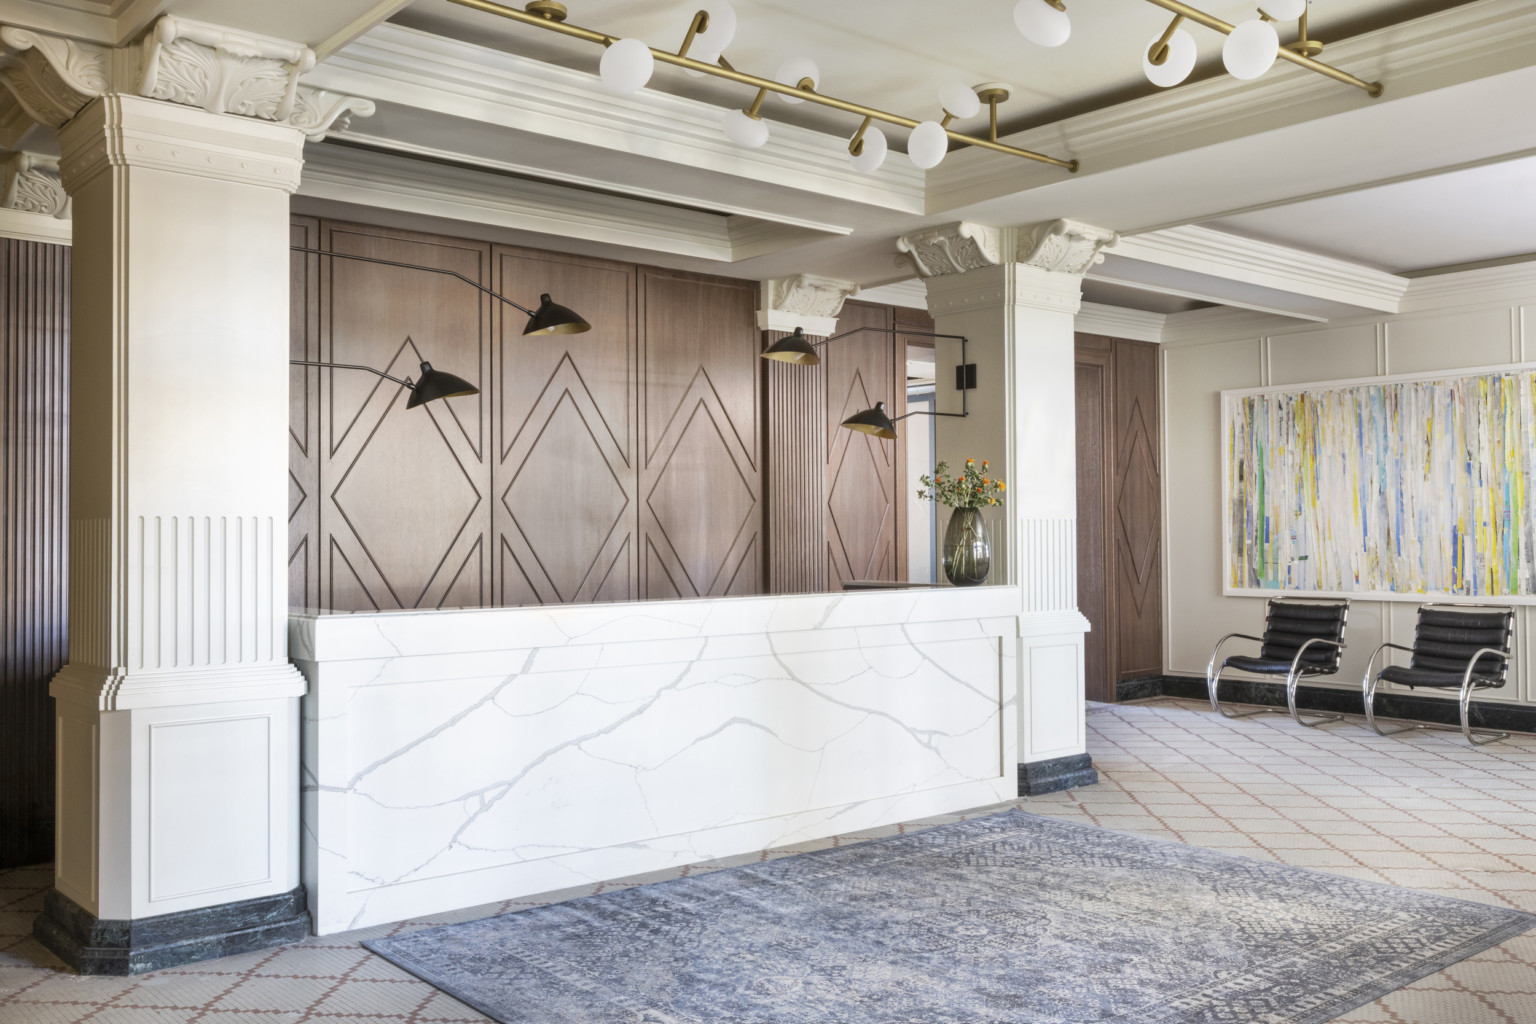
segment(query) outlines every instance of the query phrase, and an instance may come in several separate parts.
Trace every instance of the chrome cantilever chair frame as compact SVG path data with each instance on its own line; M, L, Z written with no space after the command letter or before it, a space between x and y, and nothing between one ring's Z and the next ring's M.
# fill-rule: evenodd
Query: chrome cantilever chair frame
M1472 655L1463 674L1459 697L1460 731L1470 745L1480 746L1509 738L1509 732L1473 732L1468 721L1472 694L1480 690L1497 688L1497 683L1485 677L1474 677L1473 670L1484 655L1496 656L1507 665L1510 659L1508 652L1492 648L1481 648ZM1384 730L1376 721L1373 708L1373 701L1380 674L1373 671L1377 657L1385 649L1401 650L1412 654L1414 648L1394 643L1382 643L1372 654L1367 664L1362 683L1362 690L1366 723L1379 735L1388 736L1411 731L1457 731L1456 727L1431 723L1412 723ZM1462 610L1508 611L1507 606L1478 606L1443 603L1423 604L1421 608L1441 607Z
M1222 708L1218 698L1220 676L1225 666L1218 664L1222 647L1231 639L1244 639L1264 644L1263 638L1249 634L1233 633L1223 637L1217 642L1207 668L1208 693L1213 710L1227 718L1238 719L1265 714L1287 714L1299 725L1310 728L1342 720L1342 714L1319 712L1305 720L1296 709L1296 692L1301 677L1305 652L1315 643L1333 647L1341 651L1347 648L1347 644L1323 638L1312 638L1302 644L1293 659L1286 679L1287 707L1285 711L1275 708L1262 707L1243 712L1228 712ZM1278 601L1283 602L1286 598L1272 598L1266 606L1266 624L1270 607ZM1348 605L1346 601L1341 632L1347 623Z

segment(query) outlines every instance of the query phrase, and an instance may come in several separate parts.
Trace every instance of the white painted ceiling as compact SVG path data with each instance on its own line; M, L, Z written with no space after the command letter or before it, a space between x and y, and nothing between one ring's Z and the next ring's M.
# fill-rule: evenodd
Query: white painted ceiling
M1206 226L1370 265L1394 273L1536 254L1536 155L1320 197L1208 221Z
M804 55L816 60L824 76L820 92L920 119L940 116L937 91L945 81L1010 84L1015 93L999 114L1004 133L1072 112L1158 91L1142 76L1141 57L1151 40L1165 28L1172 16L1144 0L1072 0L1072 37L1059 48L1040 48L1023 39L1012 21L1013 0L948 0L926 3L879 0L735 0L739 28L725 56L737 69L770 78L787 58ZM392 18L398 23L595 73L601 50L596 46L501 19L442 0L418 0ZM698 2L636 3L631 0L567 0L569 23L620 37L638 37L656 48L678 49ZM1312 38L1339 39L1339 25L1355 31L1458 5L1452 0L1312 0ZM716 79L691 77L678 68L659 67L650 87L727 107L748 105L751 89ZM852 134L858 118L811 104L790 105L774 100L769 102L769 117L838 134ZM1222 35L1191 25L1201 58L1195 76L1219 71ZM1258 16L1254 0L1201 0L1200 8L1233 24ZM984 131L985 114L956 125L963 130Z

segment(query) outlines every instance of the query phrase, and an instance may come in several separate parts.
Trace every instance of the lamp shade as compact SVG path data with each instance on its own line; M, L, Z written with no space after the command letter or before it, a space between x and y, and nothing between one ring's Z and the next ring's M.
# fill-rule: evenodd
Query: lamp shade
M1280 43L1278 33L1271 24L1260 19L1255 19L1237 25L1229 35L1223 47L1223 61L1227 70L1233 77L1244 80L1256 79L1269 70L1277 60Z
M605 86L615 93L624 94L634 93L646 85L654 72L654 58L648 45L643 41L631 38L617 40L606 49L600 60L600 76Z
M944 110L959 119L966 119L974 116L980 112L981 102L974 89L962 82L950 82L941 87L938 98Z
M1289 21L1298 19L1307 11L1307 0L1267 0L1262 6L1266 13L1281 21Z
M1044 47L1054 47L1065 43L1070 36L1071 24L1067 13L1052 6L1044 0L1019 0L1014 10L1014 21L1022 35L1031 42Z
M888 152L888 142L882 131L872 124L866 129L862 139L862 149L860 153L849 158L854 169L862 173L872 173L882 166Z
M787 59L778 70L774 80L786 85L798 87L800 82L806 79L811 79L813 89L820 84L821 76L818 65L808 57L800 56ZM781 100L787 103L796 104L804 102L802 99L781 94L774 94Z
M897 436L893 422L886 413L884 403L878 401L874 408L858 412L842 422L841 426L848 429L866 433L883 439L894 440Z
M917 168L926 170L937 166L946 156L948 145L948 139L945 129L937 121L924 121L911 131L908 141L908 154L911 161Z
M548 293L542 294L539 307L530 317L522 335L541 334L569 334L586 332L591 329L588 323L572 310L552 302Z
M1180 84L1191 74L1197 59L1197 48L1194 38L1182 28L1173 32L1168 41L1166 57L1161 65L1154 65L1150 58L1151 49L1156 46L1161 34L1149 41L1148 48L1143 57L1143 69L1148 80L1159 87L1166 88Z
M725 115L721 125L727 137L735 144L748 148L759 148L768 142L770 131L767 124L759 118L754 118L741 109L733 109Z
M762 358L789 363L805 365L818 365L821 361L812 344L806 338L801 327L796 327L793 332L770 345L762 354Z
M412 387L411 396L407 403L407 408L413 408L438 399L479 393L479 389L463 379L453 374L433 369L429 362L423 361L420 365L421 375Z
M725 0L713 0L700 8L708 14L708 27L697 35L690 56L704 63L711 64L717 63L723 52L733 42L739 20L733 6ZM703 77L703 72L686 68L686 73L692 77Z

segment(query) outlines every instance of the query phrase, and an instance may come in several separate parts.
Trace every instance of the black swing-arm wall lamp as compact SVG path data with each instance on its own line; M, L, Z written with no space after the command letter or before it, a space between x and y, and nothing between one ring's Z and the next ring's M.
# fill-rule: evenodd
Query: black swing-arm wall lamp
M498 300L517 309L530 317L522 333L526 335L539 334L567 334L587 332L591 329L590 324L570 309L552 302L549 294L542 294L538 310L532 310L462 274L445 268L423 266L380 258L300 246L290 246L291 251L442 274L453 277Z
M967 354L968 339L963 336L888 327L864 326L814 342L805 336L802 328L796 327L793 333L778 340L762 353L762 358L799 365L815 365L821 362L817 348L862 332L877 332L882 334L956 340L961 342L961 370L968 365ZM968 414L968 386L961 388L962 412L915 410L893 418L888 415L883 402L877 402L873 408L855 413L840 424L844 428L870 434L888 440L897 438L894 423L912 416L966 418ZM969 381L962 379L961 383L969 385Z
M530 310L492 289L486 287L466 276L445 268L431 267L373 257L300 246L290 246L290 251L443 274L453 277L521 311L529 317L522 334L569 334L590 331L590 324L568 308L552 302L549 294L543 294L538 310ZM479 389L456 375L434 369L428 361L420 362L421 376L417 381L399 378L367 365L291 359L289 364L336 369L349 369L369 372L406 387L412 392L406 408L413 408L438 399L479 393Z

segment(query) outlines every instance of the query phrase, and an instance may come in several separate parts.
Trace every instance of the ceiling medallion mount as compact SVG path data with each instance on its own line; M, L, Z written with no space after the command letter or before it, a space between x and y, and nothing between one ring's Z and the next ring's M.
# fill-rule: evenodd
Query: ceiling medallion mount
M565 22L568 13L566 5L555 0L532 0L524 6L527 13L540 17L548 21L559 22Z

